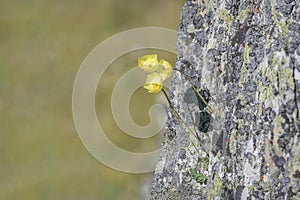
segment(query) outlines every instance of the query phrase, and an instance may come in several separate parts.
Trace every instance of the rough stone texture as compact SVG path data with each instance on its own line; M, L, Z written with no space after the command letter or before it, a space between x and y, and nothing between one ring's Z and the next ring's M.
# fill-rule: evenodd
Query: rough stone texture
M170 92L171 101L181 117L197 135L199 139L193 136L187 128L169 111L169 117L162 147L161 158L157 166L152 185L151 200L158 199L182 200L203 199L263 199L267 200L280 199L300 199L300 122L299 118L300 90L300 12L299 1L293 0L200 0L186 2L183 8L181 22L179 26L178 35L176 69L186 74L212 108L212 112L195 93L187 79L178 71L174 74ZM205 183L197 183L190 174L190 169L195 169L209 178ZM209 167L205 166L201 161L205 156L209 157ZM190 141L196 142L196 148L192 145Z

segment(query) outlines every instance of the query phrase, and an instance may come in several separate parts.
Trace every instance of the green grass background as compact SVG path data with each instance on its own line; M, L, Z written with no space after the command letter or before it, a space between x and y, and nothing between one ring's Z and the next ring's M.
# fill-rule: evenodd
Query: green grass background
M71 106L72 90L75 75L82 61L97 44L112 35L133 28L151 26L163 27L177 30L183 0L59 0L48 1L44 0L2 0L0 6L0 200L70 199L129 200L139 199L142 184L144 184L146 175L137 175L118 172L103 165L89 154L80 141L73 123ZM119 74L108 71L101 81L97 94L97 115L105 125L106 132L110 133L109 137L119 146L135 151L148 150L152 148L157 139L143 141L137 140L124 136L115 124L107 107L111 89ZM153 98L143 90L138 90L131 104L132 116L141 124L146 124L148 120L147 115L147 110ZM113 68L117 68L122 63L127 62L118 73L120 74L129 67L132 60L121 61ZM165 55L173 61L175 55Z

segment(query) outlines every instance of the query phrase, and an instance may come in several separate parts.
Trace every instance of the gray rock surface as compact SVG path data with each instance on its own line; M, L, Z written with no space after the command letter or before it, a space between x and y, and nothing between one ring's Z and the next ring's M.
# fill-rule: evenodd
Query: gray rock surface
M187 1L183 7L178 33L176 71L173 77L169 95L173 105L189 129L174 116L173 112L169 109L169 118L163 140L161 157L156 169L152 184L151 199L163 200L224 199L300 199L300 122L299 118L300 92L300 11L299 0L199 0L197 1ZM200 174L207 176L207 181L200 182L192 176L191 169ZM194 84L199 92L209 104L208 106L196 95L190 82ZM209 166L203 162L203 158L209 158ZM189 76L189 82L183 74ZM198 136L191 134L190 129Z

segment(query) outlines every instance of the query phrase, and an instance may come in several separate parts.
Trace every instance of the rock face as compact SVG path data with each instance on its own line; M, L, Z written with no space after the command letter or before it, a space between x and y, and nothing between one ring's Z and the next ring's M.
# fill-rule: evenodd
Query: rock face
M174 107L178 112L184 123L177 119L170 108L169 113L169 118L163 140L161 157L156 169L152 184L151 199L189 200L196 199L300 199L300 122L299 118L300 92L300 12L299 0L199 0L197 1L187 1L183 7L181 21L178 32L176 71L173 77L169 95ZM199 98L192 86L192 83L203 98ZM204 103L203 99L209 104Z

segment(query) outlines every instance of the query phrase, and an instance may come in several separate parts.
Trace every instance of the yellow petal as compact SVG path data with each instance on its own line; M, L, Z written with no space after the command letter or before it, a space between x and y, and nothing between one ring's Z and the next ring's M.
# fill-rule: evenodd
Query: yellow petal
M171 64L167 61L163 59L162 58L159 62L159 65L162 66L163 66L163 71L162 69L159 73L163 80L163 81L170 77L172 74L173 70Z
M146 55L139 58L138 59L138 66L144 70L145 72L150 73L154 72L158 67L158 62L157 55L155 54L151 54L153 55Z
M145 83L144 88L148 90L149 93L157 93L161 91L162 87L162 85L151 83L153 84L146 84Z
M163 85L162 78L157 72L154 72L152 73L148 75L147 76L145 85L144 83L144 88L148 90L148 92L153 93L157 93L162 89Z
M172 65L167 61L163 59L162 58L159 62L159 65L163 65L164 67L164 69L172 70Z
M162 70L159 74L162 78L163 81L170 77L171 76L173 71L171 70Z

